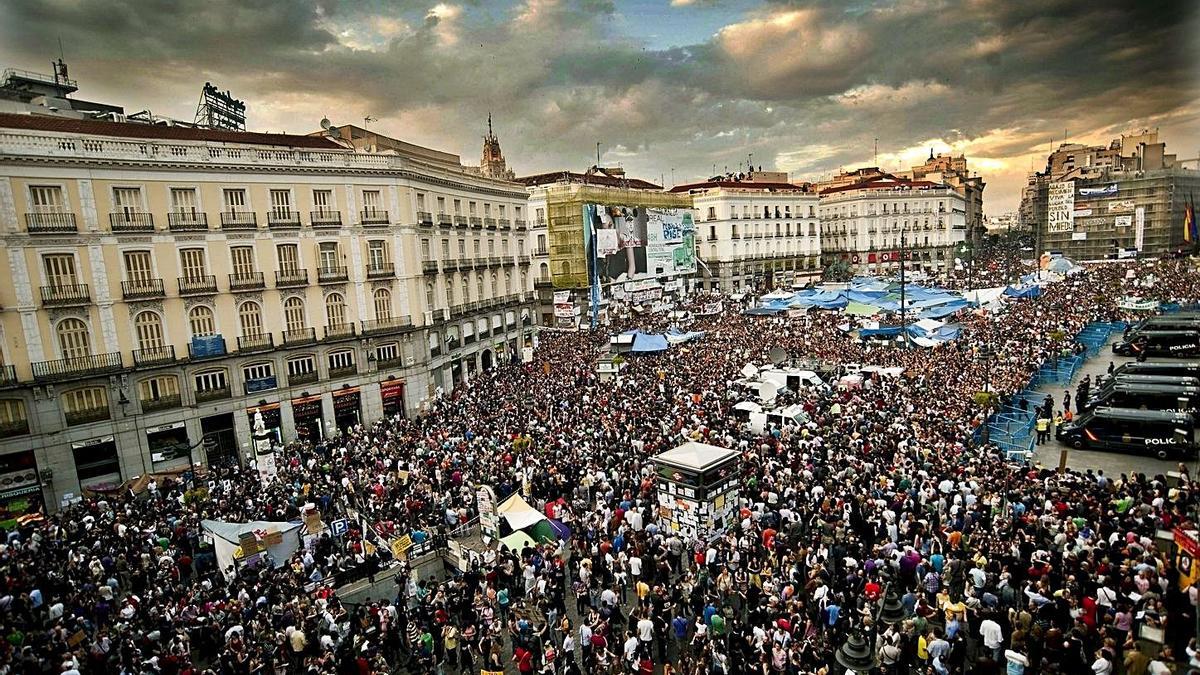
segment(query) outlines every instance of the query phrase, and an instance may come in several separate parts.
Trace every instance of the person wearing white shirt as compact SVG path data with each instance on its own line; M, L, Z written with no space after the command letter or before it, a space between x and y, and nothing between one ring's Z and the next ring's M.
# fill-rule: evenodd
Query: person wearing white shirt
M654 622L647 617L643 616L637 623L636 626L639 640L643 643L648 644L652 642L654 635Z
M1105 650L1096 651L1096 659L1091 665L1091 671L1096 675L1112 675L1113 671L1113 662L1109 659Z
M991 651L993 660L998 662L1000 660L1003 643L1003 633L1000 625L989 616L980 623L979 631L985 646Z

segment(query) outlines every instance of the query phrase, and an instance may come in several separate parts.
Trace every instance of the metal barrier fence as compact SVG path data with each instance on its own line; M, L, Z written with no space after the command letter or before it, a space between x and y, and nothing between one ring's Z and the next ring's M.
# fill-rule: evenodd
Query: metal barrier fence
M989 416L987 423L989 442L997 446L1006 458L1026 461L1032 456L1036 431L1036 410L1044 401L1046 394L1038 390L1039 386L1046 384L1064 385L1073 380L1088 358L1097 356L1113 334L1122 332L1126 325L1122 322L1095 322L1087 325L1076 337L1076 341L1087 347L1083 354L1052 359L1043 364L1032 377L1029 383L998 411ZM982 426L973 433L977 443L982 440Z

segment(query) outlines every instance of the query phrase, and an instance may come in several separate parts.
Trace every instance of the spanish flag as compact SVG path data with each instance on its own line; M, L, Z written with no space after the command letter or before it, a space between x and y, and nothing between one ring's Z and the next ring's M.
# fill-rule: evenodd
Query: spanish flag
M1194 208L1194 202L1189 194L1189 200L1185 208L1184 232L1183 233L1185 242L1195 244L1198 238L1197 225Z

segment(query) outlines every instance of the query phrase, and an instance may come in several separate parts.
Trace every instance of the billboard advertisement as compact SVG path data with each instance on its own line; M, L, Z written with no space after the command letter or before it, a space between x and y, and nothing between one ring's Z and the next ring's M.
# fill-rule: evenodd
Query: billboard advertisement
M601 283L695 273L696 269L695 248L695 230L691 212L686 209L584 204L584 234L589 264L594 265L592 279Z

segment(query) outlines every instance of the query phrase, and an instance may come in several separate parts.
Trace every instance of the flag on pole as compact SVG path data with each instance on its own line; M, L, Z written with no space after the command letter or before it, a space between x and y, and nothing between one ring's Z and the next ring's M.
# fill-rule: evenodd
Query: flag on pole
M1194 199L1189 194L1189 200L1185 208L1184 233L1184 238L1185 242L1196 244L1198 237L1198 233L1194 207Z

